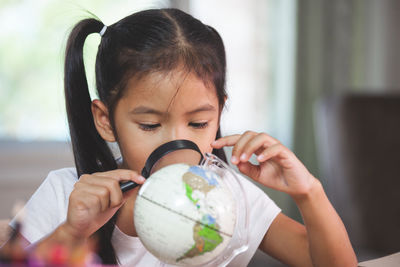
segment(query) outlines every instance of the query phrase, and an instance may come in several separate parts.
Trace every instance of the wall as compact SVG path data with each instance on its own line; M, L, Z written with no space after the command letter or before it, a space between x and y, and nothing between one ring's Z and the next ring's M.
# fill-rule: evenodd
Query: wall
M72 152L68 143L62 142L28 142L0 141L0 219L11 218L12 209L15 203L19 201L27 201L34 191L46 177L49 171L60 168L74 166Z

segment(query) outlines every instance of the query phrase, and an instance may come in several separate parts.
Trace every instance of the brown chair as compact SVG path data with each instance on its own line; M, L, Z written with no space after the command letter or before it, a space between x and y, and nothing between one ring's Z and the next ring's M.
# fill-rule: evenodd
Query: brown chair
M318 102L315 108L317 145L324 186L330 199L341 217L347 229L359 260L364 260L382 256L400 251L400 95L345 95L326 97Z

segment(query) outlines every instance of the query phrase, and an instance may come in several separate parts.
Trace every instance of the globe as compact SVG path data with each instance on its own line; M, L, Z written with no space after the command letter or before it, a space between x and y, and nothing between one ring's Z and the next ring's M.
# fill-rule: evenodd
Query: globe
M219 175L201 166L191 166L187 164L174 164L165 167L152 174L142 186L138 193L134 210L134 222L138 236L148 251L164 263L175 265L198 266L215 261L227 247L234 233L236 218L236 208L234 199L231 192Z

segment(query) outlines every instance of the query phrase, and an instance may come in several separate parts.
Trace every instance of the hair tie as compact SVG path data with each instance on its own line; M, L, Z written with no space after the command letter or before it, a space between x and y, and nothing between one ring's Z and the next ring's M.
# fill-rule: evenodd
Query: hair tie
M105 24L102 29L99 33L102 38L105 33L107 29L107 27Z

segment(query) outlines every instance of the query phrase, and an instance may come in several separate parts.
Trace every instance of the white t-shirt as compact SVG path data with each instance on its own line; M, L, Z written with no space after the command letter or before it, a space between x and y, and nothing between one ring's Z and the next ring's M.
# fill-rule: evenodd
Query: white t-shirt
M77 174L75 168L66 168L50 172L48 176L28 201L21 213L23 217L21 234L31 243L35 242L54 231L58 226L66 220L69 197L77 180ZM266 232L272 222L281 210L277 206L264 192L245 178L240 175L243 188L244 188L249 206L249 227L251 227L251 231L249 231L249 249L235 257L227 266L247 266L256 251ZM111 240L121 265L128 266L142 267L155 266L171 266L162 263L146 250L138 237L132 237L125 234L116 227ZM15 228L15 223L16 217L10 223L11 227Z

